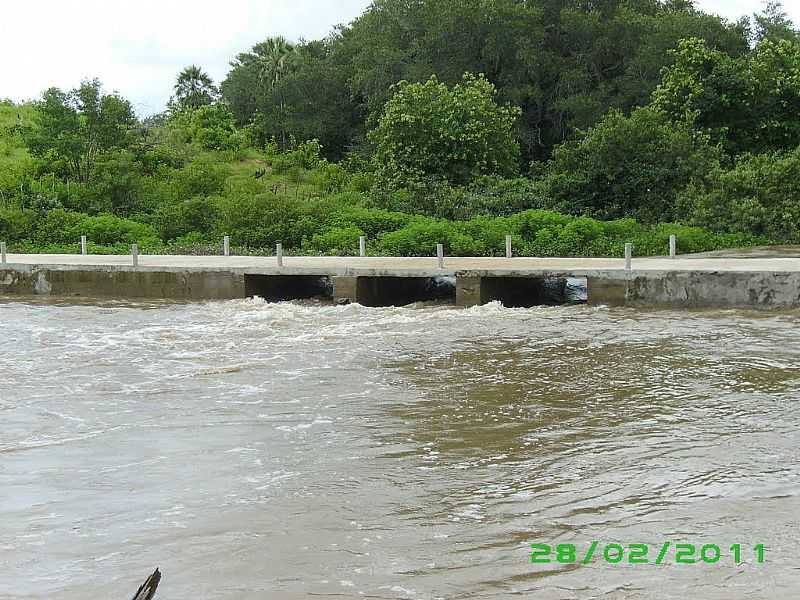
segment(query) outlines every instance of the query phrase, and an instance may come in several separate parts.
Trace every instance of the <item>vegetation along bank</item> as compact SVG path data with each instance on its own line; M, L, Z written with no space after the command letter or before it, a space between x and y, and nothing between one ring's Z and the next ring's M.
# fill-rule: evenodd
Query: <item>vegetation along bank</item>
M93 253L127 253L134 242L146 253L219 253L223 235L229 235L234 253L269 254L279 241L287 253L346 255L358 253L358 237L367 235L370 254L405 256L432 255L438 242L452 255L503 255L509 233L519 254L534 256L621 256L626 242L634 243L638 255L665 254L670 233L678 236L681 253L771 243L800 244L800 34L775 2L753 18L732 22L699 11L687 0L613 0L597 4L565 0L419 0L377 0L363 15L320 41L296 43L273 37L234 57L228 75L217 87L200 66L189 66L178 75L173 99L164 113L137 117L130 103L93 80L68 91L50 88L37 100L24 103L0 102L0 236L13 252L78 252L80 236L87 235Z

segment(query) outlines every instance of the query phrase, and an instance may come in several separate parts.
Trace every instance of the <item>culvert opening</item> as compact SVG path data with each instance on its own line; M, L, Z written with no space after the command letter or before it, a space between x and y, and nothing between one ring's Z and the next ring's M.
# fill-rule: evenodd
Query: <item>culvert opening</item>
M316 298L332 298L332 289L329 277L323 276L289 275L245 275L245 291L246 297L260 297L269 302L275 302Z
M538 306L553 306L569 304L586 304L588 294L588 284L586 278L546 277L490 277L482 279L482 289L481 294L483 302L499 301L507 308L528 308Z
M375 307L388 306L403 306L417 302L434 301L445 303L454 303L456 296L455 277L359 277L357 282L358 288L357 294L359 303L365 306Z

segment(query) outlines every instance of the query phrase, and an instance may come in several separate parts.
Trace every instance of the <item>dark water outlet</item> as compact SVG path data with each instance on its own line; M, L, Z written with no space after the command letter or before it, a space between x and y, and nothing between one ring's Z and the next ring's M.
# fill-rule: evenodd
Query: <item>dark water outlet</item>
M269 302L274 302L332 296L332 289L329 277L297 275L245 275L245 293L247 297L258 296Z

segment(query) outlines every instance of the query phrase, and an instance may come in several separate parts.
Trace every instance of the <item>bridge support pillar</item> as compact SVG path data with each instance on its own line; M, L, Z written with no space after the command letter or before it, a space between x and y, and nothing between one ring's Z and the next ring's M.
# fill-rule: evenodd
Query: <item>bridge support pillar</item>
M358 277L348 276L332 276L333 292L333 298L336 303L355 303L359 301L358 294Z
M483 278L478 276L458 276L456 279L456 305L462 307L470 307L485 304L487 300L484 293Z
M626 303L627 291L627 281L624 279L615 279L595 277L587 277L587 303L593 305L624 306Z

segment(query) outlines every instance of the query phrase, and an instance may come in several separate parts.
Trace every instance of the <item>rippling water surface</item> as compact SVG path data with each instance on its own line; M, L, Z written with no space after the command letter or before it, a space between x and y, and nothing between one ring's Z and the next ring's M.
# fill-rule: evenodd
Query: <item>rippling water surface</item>
M798 542L800 535L800 317L797 313L675 312L572 307L507 310L495 304L468 310L426 306L386 309L240 301L202 304L66 304L5 300L0 309L0 598L127 598L157 564L165 572L159 599L359 598L623 598L796 598L800 589ZM586 546L592 541L660 544L665 540L695 543L766 545L766 563L759 565L749 551L737 567L727 555L716 565L532 565L528 559L532 542Z

